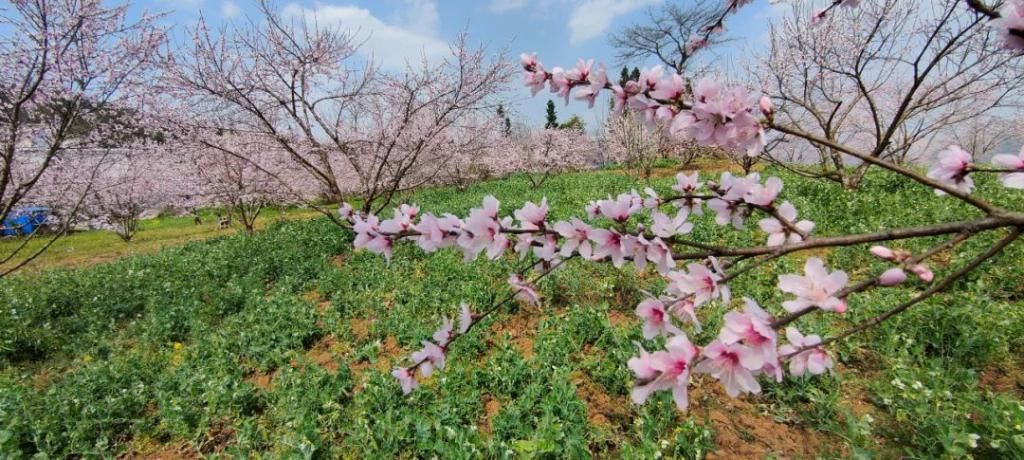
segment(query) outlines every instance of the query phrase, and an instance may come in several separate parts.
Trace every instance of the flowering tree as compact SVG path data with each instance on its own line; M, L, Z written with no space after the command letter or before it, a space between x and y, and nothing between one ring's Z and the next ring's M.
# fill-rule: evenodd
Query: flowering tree
M504 216L497 200L489 195L465 217L423 213L414 205L401 205L387 218L356 212L346 203L338 210L356 233L354 245L391 259L393 245L406 241L428 252L449 248L462 252L467 261L481 257L496 259L510 253L531 257L540 273L530 281L520 272L509 276L509 294L500 302L477 310L461 304L456 322L445 316L436 334L411 356L410 365L392 371L405 393L417 388L417 374L428 376L445 365L449 346L506 302L539 303L534 282L571 259L654 270L665 279L665 291L651 294L635 308L646 339L659 348L651 353L642 348L626 363L636 377L631 399L641 405L655 392L670 390L679 409L687 409L690 375L704 373L720 381L730 396L760 392L760 379L781 381L787 370L790 375L822 374L834 366L827 345L886 321L936 294L998 255L1024 233L1024 213L1003 209L972 195L972 174L998 173L1003 186L1024 189L1024 154L996 156L994 168L972 163L970 154L955 146L940 153L940 162L925 176L867 152L809 132L776 118L771 101L701 79L690 92L679 75L663 76L649 70L635 87L609 84L603 70L583 61L575 69L546 71L534 55L522 55L525 83L536 91L547 85L554 93L592 100L598 93L608 90L623 104L641 108L641 113L662 121L673 136L721 146L738 154L758 155L764 131L770 130L827 146L853 158L890 171L976 209L976 215L966 220L824 237L814 236L815 223L800 217L795 206L784 198L782 180L773 177L721 175L716 181L701 177L699 173L680 173L668 196L646 189L644 196L633 191L590 203L585 216L554 222L548 219L548 202L528 203ZM809 249L870 244L869 252L886 263L887 268L854 282L845 271L829 269L818 257L808 257L802 273L781 275L775 287L789 299L776 306L761 306L755 298L744 297L742 309L726 312L716 339L700 346L691 343L687 330L697 329L706 306L718 302L730 306L730 282L783 256ZM849 307L849 299L870 290L911 283L919 287L917 294L882 313L828 338L807 332L800 319L816 314L843 314ZM691 214L713 212L716 224L747 232L754 217L765 244L733 247L692 239ZM936 273L928 262L935 254L987 233L1000 237L961 266ZM1024 31L1024 2L1011 2L1000 12L984 11L1010 21L992 22L1009 48L1024 52L1024 41L1015 39ZM885 242L940 236L946 239L924 251L913 252L881 245ZM848 13L835 8L856 6L856 0L835 0L815 17ZM728 13L749 2L729 1Z
M988 26L985 16L977 14L958 0L944 0L923 5L899 0L864 0L857 9L826 17L813 16L802 4L795 4L790 14L771 28L771 48L754 72L762 77L762 89L773 98L776 118L823 137L869 152L871 156L899 163L929 157L931 141L941 142L956 126L1019 103L1024 80L1024 64L1011 53L1004 52L997 36L1001 32ZM770 152L785 165L795 160L817 164L817 168L785 166L798 174L838 181L848 188L856 188L871 164L859 161L853 169L848 168L850 157L825 145L795 138Z
M82 163L65 159L69 151L86 148L124 134L125 126L115 122L118 108L138 107L138 98L145 95L144 78L157 48L164 38L164 31L153 24L157 17L144 15L135 22L127 21L128 4L109 7L99 0L76 1L19 1L0 11L0 52L5 64L0 69L0 164L0 221L4 220L17 208L37 196L52 196L85 190L73 187L56 190L35 190L41 184L68 184L46 178L52 167L66 169ZM11 253L0 255L0 261L13 264L11 269L0 272L2 276L26 264L47 248L63 232L57 232L52 240L39 249L23 253L24 245L17 246ZM78 180L91 178L95 170L78 171ZM62 210L69 223L77 206Z
M329 30L317 26L315 18L288 19L279 15L267 1L260 1L261 17L245 26L228 26L214 34L201 22L192 32L192 45L166 59L165 86L188 105L186 112L195 114L202 125L231 119L229 126L216 126L271 138L298 165L322 185L329 200L339 201L346 192L358 192L366 211L386 206L396 193L434 180L443 165L426 162L445 144L443 132L477 111L493 112L496 105L490 100L510 80L511 65L505 58L489 59L485 48L471 48L463 35L451 45L451 55L439 62L408 63L404 72L393 75L382 72L372 64L353 64L361 41L355 32Z
M632 111L628 110L608 120L606 127L606 142L609 158L613 161L624 165L640 177L649 178L656 162L660 158L669 156L681 146L680 142L670 137L664 129L649 129Z
M512 139L500 153L498 161L503 161L505 170L509 172L524 172L534 187L540 187L553 174L585 168L594 156L594 144L587 134L579 130L558 128L537 130L526 129L513 135Z
M200 146L187 155L187 163L180 174L189 176L193 185L189 193L191 206L222 206L242 224L247 233L255 232L255 221L263 210L269 206L303 201L312 197L314 190L301 190L302 185L308 182L295 164L289 160L287 153L277 148L273 140L252 136L243 136L232 134L217 135L213 134L199 142Z

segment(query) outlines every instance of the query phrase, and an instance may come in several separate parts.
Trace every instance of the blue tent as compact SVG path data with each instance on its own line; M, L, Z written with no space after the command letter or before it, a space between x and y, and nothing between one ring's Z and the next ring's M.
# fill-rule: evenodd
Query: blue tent
M29 235L37 231L39 228L44 226L51 213L50 208L42 206L32 206L17 209L10 213L0 229L0 233L4 236Z

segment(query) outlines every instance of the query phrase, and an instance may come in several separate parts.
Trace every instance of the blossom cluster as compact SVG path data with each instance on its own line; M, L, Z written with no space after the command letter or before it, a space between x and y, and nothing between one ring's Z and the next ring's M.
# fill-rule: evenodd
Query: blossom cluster
M580 60L572 70L555 67L547 71L534 53L521 55L524 83L536 94L547 85L551 92L568 101L573 89L577 89L575 97L592 105L602 90L609 90L613 97L615 113L620 113L627 108L638 113L650 127L660 123L672 135L681 139L692 139L703 145L713 145L754 156L759 155L764 144L764 130L758 115L771 110L770 105L762 108L760 100L743 88L727 88L711 78L703 78L691 89L688 81L677 73L667 73L660 65L644 69L636 81L629 80L623 86L609 82L606 70L602 65L595 66L593 60Z
M962 193L969 194L973 191L974 181L969 175L973 172L992 172L976 165L971 154L959 146L953 145L938 153L938 161L928 172L927 177L949 186ZM1024 146L1017 155L1007 154L994 155L992 162L999 168L1001 182L1006 188L1024 189ZM936 189L935 194L940 195L946 195L944 191Z
M538 259L543 266L575 256L587 261L608 261L619 268L629 260L639 271L652 264L667 282L663 295L649 295L635 307L645 339L665 338L664 349L650 353L643 349L628 364L638 378L632 399L641 404L655 391L671 389L680 408L686 408L690 372L705 373L721 381L729 395L760 392L759 375L781 380L786 360L793 375L820 374L832 366L816 335L804 336L792 326L787 330L788 344L778 344L775 319L751 299L744 299L745 310L728 312L718 338L702 348L691 343L685 329L701 330L697 310L713 302L731 303L729 264L710 256L678 268L672 247L688 244L681 238L695 228L689 217L713 210L716 224L742 229L753 211L770 215L758 224L769 233L769 244L803 241L814 225L808 221L793 222L796 212L790 202L777 203L783 182L774 176L763 181L757 173L740 177L724 172L717 181L701 181L697 173L679 173L672 188L679 195L663 196L648 188L643 195L634 191L591 202L586 208L587 217L550 222L548 200L527 203L509 216L501 216L499 200L489 195L463 219L448 213L439 217L411 205L400 205L389 219L357 213L347 202L339 210L341 217L351 223L356 234L354 245L389 258L396 240L409 240L428 253L448 247L461 251L467 261L483 255L494 260L507 254ZM782 305L789 313L810 309L842 313L847 309L843 290L849 277L842 271L829 272L819 258L808 259L804 275L782 275L777 288L795 297ZM416 386L415 370L426 376L444 366L446 349L452 338L466 332L475 319L464 306L457 334L446 317L432 342L423 341L423 348L412 355L412 365L392 372L407 393ZM511 274L508 283L516 301L537 306L541 299L535 287L520 274ZM637 221L642 216L648 217L649 226Z

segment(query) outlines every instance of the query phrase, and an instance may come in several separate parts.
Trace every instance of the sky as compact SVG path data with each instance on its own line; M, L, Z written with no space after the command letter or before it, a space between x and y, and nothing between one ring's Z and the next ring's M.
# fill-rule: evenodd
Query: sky
M467 32L471 42L485 44L494 51L507 50L513 58L523 52L536 52L546 67L574 65L578 58L583 57L607 64L611 74L617 75L623 64L617 60L608 38L612 32L645 18L647 10L667 0L279 0L274 5L287 15L315 15L318 22L336 24L356 32L366 40L361 52L374 58L384 69L400 69L406 60L440 56L448 52L447 43L460 33ZM172 4L164 0L136 0L134 6L138 11L169 12L163 22L177 34L182 34L201 17L214 24L223 21L240 21L257 14L255 0L178 0ZM731 37L736 39L726 51L706 56L709 64L724 74L736 71L736 60L763 46L768 18L780 14L782 7L765 2L754 2L726 23ZM543 124L545 106L549 95L545 92L534 97L517 82L516 86L505 96L514 116L530 125ZM557 100L560 121L578 113L590 128L596 126L605 115L606 102L598 106L601 110L590 110L583 103L571 102L567 107ZM630 62L629 66L646 67L656 62Z

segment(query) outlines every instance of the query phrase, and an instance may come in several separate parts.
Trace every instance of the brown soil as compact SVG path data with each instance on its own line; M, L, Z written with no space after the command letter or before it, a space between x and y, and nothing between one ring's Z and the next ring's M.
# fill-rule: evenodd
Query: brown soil
M265 372L255 371L246 377L245 380L266 391L271 391L273 387L273 377L276 372L276 371Z
M336 256L335 256L330 259L332 264L335 266L340 268L344 266L346 262L346 254L340 254Z
M333 350L336 344L336 339L332 334L324 337L313 346L309 350L306 354L307 358L314 363L324 369L329 373L334 374L338 371L339 365L334 358Z
M527 362L534 357L534 339L538 331L539 323L544 314L537 310L521 307L516 314L501 319L492 324L491 329L495 337L502 337L506 332L513 344Z
M224 451L235 439L235 431L233 427L229 426L227 421L223 420L214 423L208 431L204 440L200 443L199 448L200 452L207 455L213 453L219 453Z
M992 366L982 372L979 381L979 386L984 389L999 393L1003 393L1015 396L1019 398L1024 398L1024 372L1012 365L1008 366Z
M484 414L481 424L481 431L486 434L491 434L493 431L493 419L501 410L501 402L493 397L493 396L485 394L482 399Z
M588 375L581 371L574 371L571 375L572 382L576 387L577 395L584 403L586 407L588 420L591 424L599 427L608 428L627 426L630 413L631 402L624 396L609 395L603 386L592 381Z
M690 393L690 406L691 415L708 421L715 430L716 450L708 454L707 459L759 459L771 455L775 458L790 459L813 459L826 452L827 446L834 445L827 436L804 427L780 422L765 413L747 397L743 398L731 398L726 395L717 382L703 381L694 386Z
M404 351L393 336L388 336L380 345L377 359L373 362L364 359L356 362L349 363L349 367L352 373L353 377L358 383L355 387L355 392L359 392L365 379L365 375L366 371L372 368L382 372L388 373L392 370L393 363L397 362L404 355Z
M303 295L303 299L310 303L315 304L317 309L318 313L322 315L329 309L331 305L331 301L322 297L322 296L318 291L314 290L310 290Z
M352 318L349 323L354 338L358 341L364 341L369 337L371 328L375 321L375 318L358 319L360 318Z
M615 328L619 328L630 325L632 321L631 316L623 312L616 310L610 310L607 315L610 325Z

